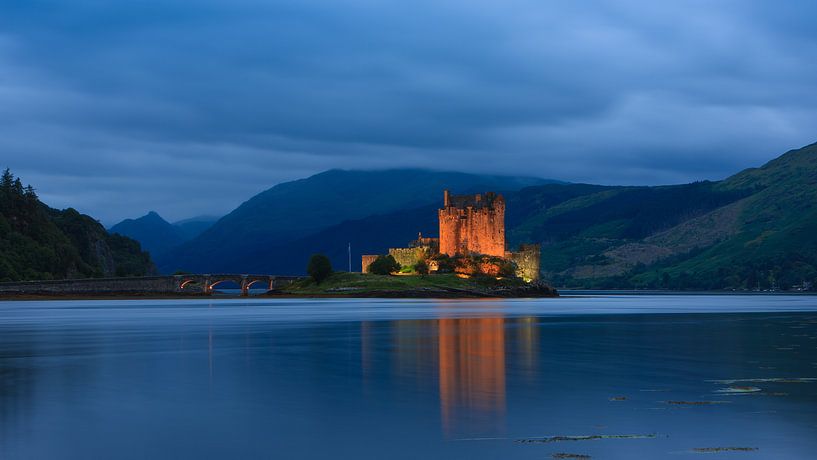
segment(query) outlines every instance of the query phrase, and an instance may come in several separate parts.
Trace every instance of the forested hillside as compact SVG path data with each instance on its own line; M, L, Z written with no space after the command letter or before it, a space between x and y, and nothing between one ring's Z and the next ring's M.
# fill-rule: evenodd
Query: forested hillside
M542 266L545 277L558 285L591 288L740 289L807 289L817 283L817 144L789 152L761 167L747 170L723 181L659 187L608 187L596 189L574 185L535 187L521 190L509 202L509 210L516 202L524 212L509 219L509 238L512 242L533 241L543 243ZM575 197L560 190L558 199L553 198L559 189L573 190ZM546 203L537 207L529 203Z
M116 276L140 276L155 273L155 268L148 254L142 251L138 242L119 235L110 235L97 221L70 208L62 211L53 209L40 202L33 187L26 186L7 169L0 180L0 281L6 281Z

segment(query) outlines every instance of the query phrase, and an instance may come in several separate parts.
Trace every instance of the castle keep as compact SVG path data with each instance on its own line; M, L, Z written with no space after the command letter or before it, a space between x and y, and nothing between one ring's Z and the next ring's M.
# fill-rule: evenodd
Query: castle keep
M446 190L444 194L444 203L443 208L438 210L440 238L439 244L441 253L451 256L471 254L480 254L499 257L504 257L506 249L504 224L505 206L504 198L492 192L484 194L453 196Z
M405 248L389 248L389 254L403 267L412 267L419 261L425 261L432 272L438 271L440 257L447 257L453 260L471 259L477 263L463 264L455 268L456 273L470 274L481 273L491 275L497 275L502 271L500 265L511 263L516 276L530 282L539 278L540 254L540 246L534 244L522 245L519 251L511 252L506 250L504 219L505 215L505 202L503 196L492 192L469 195L451 195L447 189L444 193L443 207L438 212L440 238L428 238L420 235ZM363 255L362 262L363 273L367 273L369 266L377 257L376 255Z

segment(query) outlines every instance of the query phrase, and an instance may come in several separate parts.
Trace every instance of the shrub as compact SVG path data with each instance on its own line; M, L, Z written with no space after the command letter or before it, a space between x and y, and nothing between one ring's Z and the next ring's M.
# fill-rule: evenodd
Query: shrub
M438 268L437 273L450 273L454 272L455 265L451 258L446 254L439 254L433 257L433 258L437 263Z
M380 255L369 267L369 272L373 274L382 275L387 275L399 271L401 267L399 263L390 255Z
M419 260L414 266L414 271L417 273L421 275L427 275L429 272L429 267L425 260Z
M517 277L517 267L514 262L509 260L502 259L497 262L499 267L498 274L503 277Z
M307 273L318 285L332 274L332 267L329 258L322 254L316 254L311 257L307 269Z

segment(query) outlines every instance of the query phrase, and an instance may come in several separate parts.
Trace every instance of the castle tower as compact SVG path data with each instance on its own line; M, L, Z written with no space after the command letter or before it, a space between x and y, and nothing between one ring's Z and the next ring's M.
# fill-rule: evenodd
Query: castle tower
M451 195L447 189L444 193L444 207L438 210L440 237L440 252L450 256L474 253L500 257L504 257L506 252L504 222L505 206L504 197L493 192L471 195Z

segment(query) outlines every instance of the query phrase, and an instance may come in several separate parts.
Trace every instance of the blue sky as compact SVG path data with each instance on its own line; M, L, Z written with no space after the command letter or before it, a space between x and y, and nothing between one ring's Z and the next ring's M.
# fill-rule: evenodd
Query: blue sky
M73 206L108 223L154 210L170 219L227 212L250 196L279 182L334 168L425 167L465 171L532 175L564 180L612 184L657 184L721 178L817 140L817 3L806 1L700 0L661 2L640 0L368 1L326 0L0 1L0 161L39 189L42 199L56 207Z

